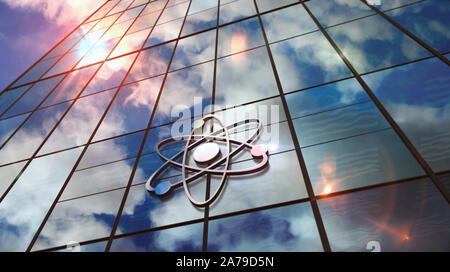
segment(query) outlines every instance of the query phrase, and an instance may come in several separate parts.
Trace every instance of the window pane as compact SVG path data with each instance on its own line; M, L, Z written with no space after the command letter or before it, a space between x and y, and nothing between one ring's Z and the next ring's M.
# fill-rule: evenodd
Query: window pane
M0 230L2 234L0 244L0 250L5 251L25 251L49 209L70 172L82 149L79 148L34 159L30 164L18 180L15 185L0 204Z
M449 206L433 186L430 180L419 180L411 182L403 183L365 191L323 199L318 201L319 206L332 251L370 251L369 242L374 241L378 242L381 251L448 251L449 240L450 210Z
M155 26L153 30L145 44L145 47L151 46L178 38L182 25L184 18L180 18L166 23Z
M187 16L184 26L183 25L182 36L183 36L201 31L210 28L215 27L217 24L217 8L214 8L190 15Z
M345 22L366 16L376 14L370 8L359 0L348 0L344 1L336 0L332 0L330 1L308 1L306 4L313 14L319 21L324 27L330 26ZM381 3L386 2L395 2L393 1L381 1Z
M108 236L110 233L125 190L122 189L68 201L58 203L52 212L32 249L36 250L66 245L74 241L85 241L101 237Z
M0 97L0 115L19 98L30 86L23 86L25 87L18 88L11 91L7 91L2 93Z
M258 19L255 18L247 20L241 22L226 26L219 29L218 53L218 57L220 57L235 53L244 51L264 44L262 33Z
M18 163L0 167L0 177L1 175L2 179L0 182L0 196L2 196L10 185L18 175L22 169L26 162L20 162L22 163Z
M254 252L305 251L309 252L314 251L323 251L322 246L312 211L311 206L307 203L303 203L285 207L261 211L210 221L208 228L208 251L234 251L241 252L250 251Z
M251 16L256 14L256 10L254 5L253 0L240 0L222 5L221 4L220 11L220 19L219 23L222 24L227 23Z
M340 79L351 76L351 73L339 56L326 39L319 31L270 45L276 66L284 92L288 92Z
M177 47L171 66L170 70L174 70L206 61L214 59L215 49L216 33L215 29L207 32L186 38L180 40Z
M377 132L314 146L302 149L309 175L316 195L326 195L330 193L345 190L362 187L385 182L423 175L423 171L392 129Z
M259 12L263 12L277 8L290 4L297 2L299 1L297 0L280 0L276 1L270 0L256 0L259 11Z
M195 224L153 232L143 234L135 235L117 239L114 240L111 247L112 252L169 252L202 252L203 228L203 223Z
M384 71L368 75L363 77L392 116L424 158L429 164L435 172L445 171L450 169L450 125L450 117L449 113L450 103L450 83L448 66L441 62L438 58L431 59Z

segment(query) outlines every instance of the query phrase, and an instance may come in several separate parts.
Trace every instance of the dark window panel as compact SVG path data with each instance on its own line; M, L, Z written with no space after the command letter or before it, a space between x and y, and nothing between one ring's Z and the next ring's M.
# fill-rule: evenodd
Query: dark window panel
M74 241L79 241L81 242L91 240L100 237L108 236L110 233L125 190L122 189L68 201L57 203L34 245L32 250L37 250L67 245Z
M115 239L112 244L111 249L112 252L187 252L202 252L203 230L203 224L201 223L196 224L147 233Z
M370 190L323 199L318 201L320 210L331 247L333 251L371 251L371 241L378 242L381 252L392 251L448 251L450 243L449 236L450 216L450 209L448 205L435 188L430 180L418 180L411 182L403 183Z
M435 172L445 171L450 169L450 117L449 111L450 107L450 83L448 66L441 62L439 59L435 58L371 74L363 77L368 84L410 140L422 155Z
M2 234L0 238L0 250L5 251L25 251L44 218L62 186L69 174L75 162L83 148L79 148L34 159L30 164L18 180L12 189L6 196L0 204L0 230Z
M296 252L301 251L306 252L319 251L323 250L311 207L308 202L274 209L266 210L210 221L208 228L208 251L232 251L243 252L247 251L256 252L272 252L287 251Z
M53 58L45 60L44 59L35 64L32 68L20 77L18 81L15 82L12 86L12 87L16 87L20 85L26 84L37 80L57 61L57 58Z
M346 190L402 179L423 175L424 173L417 162L405 147L393 130L390 129L377 132L301 149L302 151L314 191L316 195L326 195L330 193Z
M285 92L293 91L336 80L348 77L352 75L342 60L320 31L309 34L270 45L283 90Z

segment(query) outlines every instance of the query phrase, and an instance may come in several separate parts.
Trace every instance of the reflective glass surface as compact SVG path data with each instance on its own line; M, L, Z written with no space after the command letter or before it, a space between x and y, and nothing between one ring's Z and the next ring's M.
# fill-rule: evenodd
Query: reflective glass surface
M370 6L361 0L154 0L109 0L91 15L0 93L0 251L59 251L63 252L126 251L328 251L449 251L449 216L446 189L450 189L450 103L448 61L448 0L383 0ZM195 139L187 142L193 132Z

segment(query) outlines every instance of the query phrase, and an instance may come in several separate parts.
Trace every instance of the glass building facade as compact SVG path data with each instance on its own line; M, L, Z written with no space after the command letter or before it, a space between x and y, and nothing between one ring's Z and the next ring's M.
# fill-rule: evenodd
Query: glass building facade
M450 251L450 72L449 68L450 32L450 3L445 0L387 0L375 1L345 0L190 0L109 0L0 93L0 251L70 251L72 246L81 251L372 251ZM255 115L263 124L255 143L268 146L269 163L262 171L228 177L218 199L203 208L192 205L181 186L162 198L146 191L145 183L164 163L157 150L158 143L181 130L178 124L189 124L210 112L227 124ZM188 186L195 199L208 199L220 185L221 175L204 174ZM229 169L246 169L258 163L244 150L232 158ZM157 178L157 182L177 183L182 177L181 168L171 165ZM245 141L257 128L249 126L229 131L230 138ZM160 149L167 158L185 149L185 140ZM177 105L181 105L187 115L172 114Z

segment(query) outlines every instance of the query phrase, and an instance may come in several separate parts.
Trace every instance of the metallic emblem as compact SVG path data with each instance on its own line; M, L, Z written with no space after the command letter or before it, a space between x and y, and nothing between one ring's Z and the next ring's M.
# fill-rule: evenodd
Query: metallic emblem
M266 166L268 162L268 148L264 145L253 145L251 144L260 134L262 127L261 122L257 119L248 119L225 126L220 119L213 115L207 115L194 123L192 131L190 135L182 138L188 138L185 149L176 154L170 158L167 158L161 154L160 149L164 145L178 140L174 138L169 138L164 140L159 143L156 150L160 158L166 162L146 181L146 188L149 192L158 196L162 196L166 195L174 189L183 185L186 194L192 204L202 207L210 204L217 198L221 191L228 175L242 175L257 172ZM212 196L205 201L200 202L193 198L187 184L205 174L216 175L222 175L220 184ZM239 153L244 148L249 148L253 158L262 160L256 166L245 169L233 170L229 169L231 158ZM161 172L170 165L181 168L182 174L182 179L175 183L164 181L153 187L152 183ZM257 130L244 142L239 141L234 139L230 139L228 131L233 128L253 124L257 124ZM194 134L195 131L203 128L207 121L214 119L220 124L221 128L207 135L203 134ZM204 168L195 167L187 164L188 152L195 148L193 158L197 165ZM215 141L220 141L226 143L226 154L222 156L220 147ZM186 175L186 169L196 173L188 177ZM183 155L182 164L174 161ZM231 143L238 145L237 149L231 150ZM224 163L225 169L214 169L219 166L223 166ZM225 133L225 137L219 136Z

